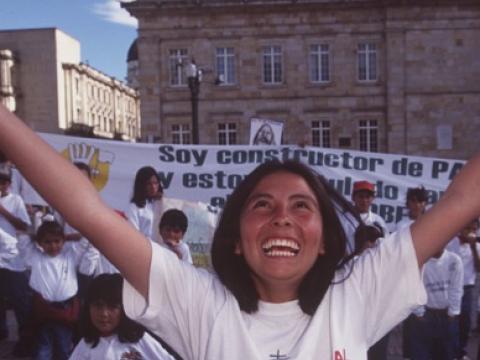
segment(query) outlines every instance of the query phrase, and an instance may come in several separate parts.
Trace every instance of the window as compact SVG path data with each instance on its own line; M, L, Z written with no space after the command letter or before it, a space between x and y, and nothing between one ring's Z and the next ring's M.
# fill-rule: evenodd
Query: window
M376 120L359 120L359 136L360 150L365 151L374 152L378 152L378 124Z
M325 120L321 121L312 121L312 145L322 147L328 148L331 146L330 141L330 121Z
M277 84L282 83L283 74L282 73L282 50L280 46L267 46L263 48L263 79L264 83L269 84Z
M223 48L216 48L216 73L217 79L221 80L221 84L227 85L231 85L236 83L235 65L235 57L234 48L228 47Z
M377 55L376 44L370 43L363 43L358 45L358 81L377 81Z
M169 67L170 81L170 85L175 86L181 86L186 85L186 78L183 69L183 64L186 64L188 56L187 49L171 49L169 52Z
M175 144L191 144L191 138L190 125L186 124L175 124L171 126L172 143Z
M237 133L236 124L234 123L221 123L219 124L218 125L218 143L221 145L232 145L237 143Z
M324 82L330 82L329 53L329 44L321 44L319 45L310 45L310 81L315 83Z

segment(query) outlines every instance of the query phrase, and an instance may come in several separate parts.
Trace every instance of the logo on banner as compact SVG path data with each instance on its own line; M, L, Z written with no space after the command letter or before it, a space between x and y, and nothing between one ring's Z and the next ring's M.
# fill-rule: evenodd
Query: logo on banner
M91 175L91 180L97 191L101 191L107 184L109 177L111 164L113 163L115 157L113 153L85 143L69 143L67 148L61 151L62 156L73 163L78 162L86 164L90 167Z

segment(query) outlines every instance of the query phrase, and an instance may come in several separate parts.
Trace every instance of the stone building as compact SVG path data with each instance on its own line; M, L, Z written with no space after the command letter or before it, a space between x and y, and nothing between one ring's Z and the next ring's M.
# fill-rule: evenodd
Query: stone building
M210 144L248 144L251 118L256 117L284 121L283 144L302 143L319 146L464 159L477 148L480 128L480 3L476 0L426 0L420 1L352 0L137 0L123 5L139 21L138 56L138 79L141 93L142 133L149 140L179 143L191 141L191 119L190 96L183 66L193 60L204 71L199 103L200 142ZM221 78L223 83L216 85L215 78Z
M63 133L66 129L78 128L91 129L92 135L127 140L134 140L140 137L139 97L137 92L122 82L103 73L86 64L80 63L80 42L56 28L37 29L5 30L0 31L0 99L10 110L14 111L34 130L52 133Z

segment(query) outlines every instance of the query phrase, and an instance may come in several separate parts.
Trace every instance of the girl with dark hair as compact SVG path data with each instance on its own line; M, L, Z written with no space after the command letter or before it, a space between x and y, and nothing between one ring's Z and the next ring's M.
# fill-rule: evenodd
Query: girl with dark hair
M79 176L68 163L12 114L0 106L0 146L24 174L53 205L102 252L114 263L125 277L124 304L127 314L161 337L186 359L365 359L368 347L409 314L413 307L426 301L426 297L418 269L445 244L466 223L480 214L480 155L471 160L457 176L439 201L410 227L388 236L376 247L350 261L345 261L345 235L335 210L334 202L343 203L343 198L334 192L324 179L301 164L273 162L261 165L249 175L230 196L216 230L212 247L213 262L217 275L195 268L179 260L174 253L151 242L125 223L102 202L87 180ZM54 175L59 172L70 181L63 181Z
M146 165L138 170L135 177L133 193L130 204L125 213L130 223L148 239L153 240L153 230L155 203L156 200L161 200L163 193L163 189L158 174L154 168Z
M102 274L92 280L86 299L84 315L81 320L83 338L72 353L70 360L105 359L154 359L173 360L174 358L162 347L160 343L145 331L144 327L129 319L125 314L122 304L122 277L118 274Z

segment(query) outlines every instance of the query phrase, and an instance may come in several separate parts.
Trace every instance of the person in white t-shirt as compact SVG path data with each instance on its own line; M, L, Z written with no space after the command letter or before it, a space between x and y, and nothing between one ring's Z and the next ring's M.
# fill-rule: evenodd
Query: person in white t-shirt
M423 360L427 359L444 360L451 360L456 359L456 349L458 342L458 316L460 312L463 289L463 266L459 256L447 250L442 250L425 263L423 270L423 280L427 293L427 304L415 310L412 323L410 343L411 347L410 351L412 360Z
M153 241L153 231L155 212L155 203L163 198L163 189L158 174L154 168L149 166L146 166L139 169L136 174L134 182L133 195L130 204L126 210L125 213L130 223L147 238Z
M149 334L145 330L142 326L129 319L124 312L122 304L122 277L118 274L103 274L94 278L90 285L85 304L85 311L81 321L82 339L75 348L69 359L74 360L119 359L142 359L175 360L162 345Z
M409 188L406 195L406 207L408 211L408 216L399 221L396 225L396 229L397 231L403 228L411 226L425 211L428 199L428 194L425 188L421 187ZM404 358L410 358L411 346L412 338L414 329L412 328L416 326L416 317L412 314L402 323L402 333L403 339L402 346L402 350Z
M159 232L162 240L166 247L172 251L182 260L192 264L193 262L189 247L183 240L183 238L188 227L188 219L183 211L176 209L169 209L163 213L159 223Z
M56 209L81 232L117 267L127 280L124 284L124 304L127 314L161 337L185 359L360 359L365 359L367 348L427 299L418 269L471 219L480 215L480 156L474 157L457 175L441 199L413 225L389 236L354 260L345 262L346 237L332 203L346 201L325 179L304 165L290 161L270 161L259 166L242 181L229 197L215 232L212 248L212 261L216 274L186 264L170 251L148 240L105 205L87 180L80 176L74 168L11 113L0 105L0 150L5 150L25 176ZM59 179L49 171L42 173L38 170L50 165L70 181Z
M408 217L401 220L395 225L397 230L403 227L408 227L424 213L425 211L428 200L428 194L425 188L421 187L416 188L410 188L407 190L406 201L406 206L408 210Z
M37 231L34 242L22 249L22 255L25 259L27 265L31 270L29 284L34 293L33 298L33 316L36 333L36 342L34 358L38 360L61 359L68 359L72 346L73 327L78 319L79 311L77 271L90 272L91 264L89 253L85 253L83 248L79 249L78 243L66 242L62 226L51 216L47 215Z
M357 210L361 218L366 225L375 225L380 227L385 235L389 234L389 230L383 218L379 215L371 211L371 206L375 198L375 185L367 181L356 181L353 185L352 201L353 201L355 209Z
M31 311L31 296L28 286L28 279L22 257L16 251L16 256L10 257L8 261L4 261L0 266L0 338L5 338L9 335L6 320L6 309L3 303L4 298L9 301L13 308L18 327L19 340L14 349L14 355L24 356L29 354L30 343L28 327L28 323ZM0 166L0 229L15 239L15 246L17 246L22 237L26 237L26 232L30 224L30 218L28 215L25 204L20 196L11 192L10 188L12 177L12 168L7 164L3 162Z
M463 228L456 237L451 240L447 246L447 249L457 254L461 258L464 268L463 289L463 293L461 311L459 319L459 344L456 356L460 359L467 354L467 347L470 334L471 324L471 312L474 305L474 287L477 274L480 270L480 245L477 241L477 234L479 226L478 219L475 219Z

